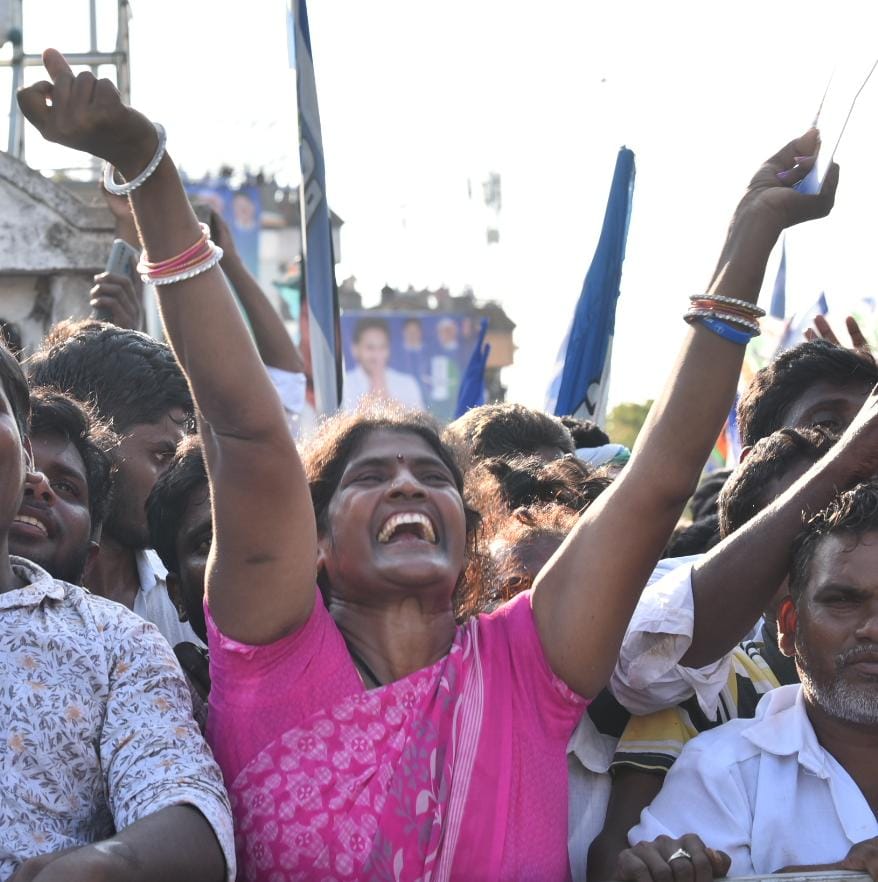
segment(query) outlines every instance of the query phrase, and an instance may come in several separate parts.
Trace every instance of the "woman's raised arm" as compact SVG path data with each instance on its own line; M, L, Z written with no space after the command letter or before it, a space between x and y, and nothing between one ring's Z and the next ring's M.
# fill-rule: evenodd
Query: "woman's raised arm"
M615 483L591 507L537 579L534 590L534 612L544 649L555 673L582 696L593 697L606 684L616 662L624 633L640 594L689 497L732 404L745 347L719 336L697 321L687 331L676 364L639 437L632 459ZM819 195L804 195L791 187L812 168L820 142L815 129L781 149L758 170L735 212L718 265L705 297L725 297L753 304L757 299L770 253L782 229L807 220L824 216L832 209L838 176L837 166L832 166Z
M238 311L220 268L216 266L194 277L158 287L161 314L169 341L190 383L200 418L213 501L214 539L206 580L211 614L224 634L247 643L269 643L305 622L314 604L316 569L316 530L307 482L279 400ZM123 105L113 83L84 72L75 76L61 54L51 48L44 53L44 62L52 82L40 82L19 92L21 110L46 139L91 153L111 163L129 182L138 176L155 156L158 139L155 126L141 114ZM144 250L151 263L169 260L191 248L203 235L173 163L166 153L153 173L130 197Z

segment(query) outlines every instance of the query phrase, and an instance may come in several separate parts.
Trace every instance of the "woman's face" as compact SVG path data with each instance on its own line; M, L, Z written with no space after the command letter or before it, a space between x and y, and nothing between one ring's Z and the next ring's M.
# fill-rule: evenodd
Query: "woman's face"
M415 593L431 599L438 606L449 605L464 563L466 543L466 523L463 503L451 472L425 440L415 434L382 429L370 432L349 459L328 509L328 530L320 539L320 562L334 598L373 604Z

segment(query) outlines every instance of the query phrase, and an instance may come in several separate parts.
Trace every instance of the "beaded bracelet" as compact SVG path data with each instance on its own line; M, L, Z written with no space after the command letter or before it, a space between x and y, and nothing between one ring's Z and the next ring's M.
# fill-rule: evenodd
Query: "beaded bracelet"
M722 321L708 317L700 317L699 322L707 329L726 340L733 343L746 346L755 335L754 334L739 330Z
M755 318L761 318L766 315L765 311L756 305L747 301L722 295L712 294L693 295L689 298L691 302L711 301L715 304L721 304L743 310Z
M119 196L126 196L139 187L154 173L164 156L166 143L166 131L160 123L153 122L158 139L156 150L152 159L143 171L131 181L123 184L117 184L114 179L116 170L109 162L105 162L103 170L103 186L109 193Z

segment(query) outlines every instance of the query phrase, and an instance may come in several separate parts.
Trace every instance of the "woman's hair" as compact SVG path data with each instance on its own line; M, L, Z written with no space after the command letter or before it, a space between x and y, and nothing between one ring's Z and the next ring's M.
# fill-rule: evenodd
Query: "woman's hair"
M523 456L510 459L497 457L484 460L469 471L466 477L466 497L468 502L481 513L489 525L486 531L492 535L495 531L495 524L503 524L512 512L519 508L546 505L559 505L580 515L612 482L612 476L604 469L594 469L573 455L547 462L536 456Z
M302 450L302 458L314 508L318 535L323 535L329 529L328 512L330 503L349 461L366 441L369 435L377 431L389 431L418 436L432 449L451 473L456 489L463 499L463 476L453 452L442 442L436 422L428 414L387 403L366 404L351 412L342 412L323 421L311 440ZM464 504L468 557L474 552L480 520L479 513ZM329 587L320 582L325 597Z

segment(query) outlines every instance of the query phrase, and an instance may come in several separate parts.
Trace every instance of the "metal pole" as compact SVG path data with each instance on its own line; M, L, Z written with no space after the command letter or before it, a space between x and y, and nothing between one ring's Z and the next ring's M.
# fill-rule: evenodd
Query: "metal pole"
M128 0L118 0L117 40L115 49L117 77L117 84L123 103L130 104L131 97L130 66L129 22L131 13Z
M24 0L14 0L12 11L12 29L10 33L13 52L11 63L12 69L12 82L9 120L8 145L7 149L9 154L19 159L23 156L24 138L23 118L17 102L17 93L23 84L23 37L22 32L23 18L22 5Z

